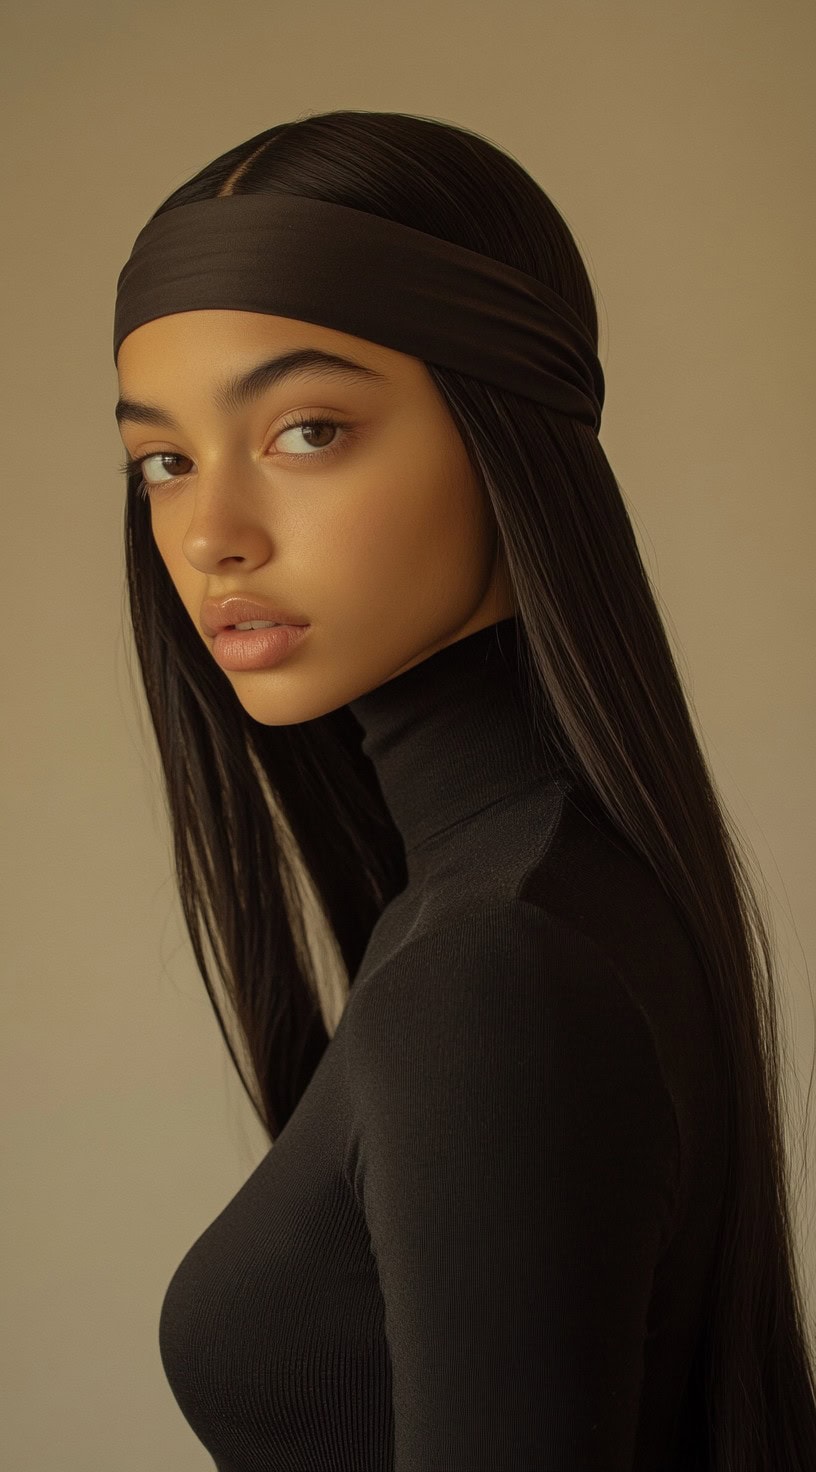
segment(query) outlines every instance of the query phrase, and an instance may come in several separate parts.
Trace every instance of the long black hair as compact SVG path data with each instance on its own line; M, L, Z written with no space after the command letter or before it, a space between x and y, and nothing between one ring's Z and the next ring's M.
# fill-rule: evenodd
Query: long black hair
M729 1167L716 1270L702 1358L710 1441L708 1466L718 1472L808 1472L816 1468L816 1388L793 1239L771 934L739 848L740 840L709 773L619 485L594 430L528 400L429 363L493 511L522 633L531 715L554 710L565 766L651 866L685 921L703 963L727 1078ZM136 650L163 771L180 897L195 956L233 1063L271 1143L291 1116L330 1038L376 919L406 881L405 855L369 760L361 752L361 728L345 706L300 725L265 726L244 712L229 681L207 652L158 555L136 472L128 481L125 525L127 589ZM541 188L514 158L467 129L420 116L344 109L272 127L220 156L173 192L155 213L218 195L284 190L369 211L493 257L534 276L567 300L598 343L597 311L588 274L565 220ZM218 973L226 1007L220 1009L212 976Z

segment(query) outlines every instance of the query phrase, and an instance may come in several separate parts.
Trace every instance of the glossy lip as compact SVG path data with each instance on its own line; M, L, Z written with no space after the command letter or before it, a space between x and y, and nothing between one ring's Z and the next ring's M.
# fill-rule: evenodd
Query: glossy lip
M283 625L276 628L266 628L254 631L237 631L231 628L222 629L214 638L212 652L217 663L226 671L260 670L270 668L280 663L298 645L304 641L311 625L301 626Z
M230 595L220 599L205 599L200 609L200 625L204 633L213 638L223 629L244 622L265 620L295 627L308 627L308 621L272 607L267 603L242 595Z

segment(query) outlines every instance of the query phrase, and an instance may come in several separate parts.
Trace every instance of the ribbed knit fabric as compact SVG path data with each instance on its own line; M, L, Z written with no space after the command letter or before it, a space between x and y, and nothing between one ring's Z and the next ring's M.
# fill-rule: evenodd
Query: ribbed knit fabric
M657 879L593 804L567 781L545 739L534 750L517 660L519 624L511 617L458 641L350 703L406 850L409 882L379 917L335 1034L293 1115L263 1160L183 1258L167 1289L160 1318L161 1359L180 1408L221 1472L681 1472L706 1466L700 1354L724 1176L723 1072L696 952Z

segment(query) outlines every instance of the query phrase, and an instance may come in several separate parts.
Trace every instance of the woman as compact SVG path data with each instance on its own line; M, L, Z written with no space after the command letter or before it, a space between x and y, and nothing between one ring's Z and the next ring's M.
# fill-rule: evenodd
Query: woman
M132 624L174 826L179 887L193 947L225 1040L273 1148L176 1269L161 1310L160 1353L179 1404L222 1472L295 1467L440 1472L713 1468L720 1472L803 1472L816 1466L816 1397L793 1247L782 1131L772 955L765 925L706 766L621 493L598 439L604 390L592 289L575 243L555 206L519 164L477 135L426 117L337 111L272 128L218 158L170 196L143 229L119 278L114 339L128 480L126 550ZM250 1077L242 1071L204 952L206 931ZM333 1016L321 938L340 960L342 1014Z

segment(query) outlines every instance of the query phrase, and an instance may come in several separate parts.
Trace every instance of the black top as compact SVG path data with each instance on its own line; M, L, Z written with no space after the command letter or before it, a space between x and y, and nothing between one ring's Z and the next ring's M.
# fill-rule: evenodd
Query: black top
M408 882L377 921L335 1034L289 1122L242 1187L188 1251L170 1282L161 1310L160 1354L178 1404L221 1472L669 1472L705 1465L699 1355L724 1175L721 1067L699 962L685 930L649 867L565 777L544 737L534 749L518 659L519 624L511 617L458 641L350 703L406 850Z

